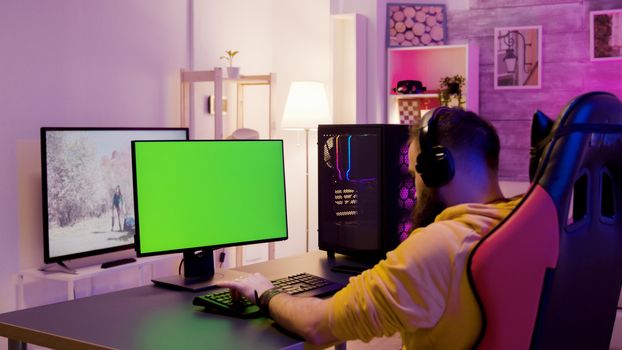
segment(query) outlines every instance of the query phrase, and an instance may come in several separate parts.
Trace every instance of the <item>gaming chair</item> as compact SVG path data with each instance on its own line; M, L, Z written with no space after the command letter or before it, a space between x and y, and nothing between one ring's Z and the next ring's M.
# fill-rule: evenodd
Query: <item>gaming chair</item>
M537 112L532 127L532 144L531 187L516 209L494 230L477 244L471 254L467 266L470 283L482 311L483 326L475 349L608 349L613 329L622 280L622 104L616 96L603 92L591 92L577 97L568 103L554 123Z

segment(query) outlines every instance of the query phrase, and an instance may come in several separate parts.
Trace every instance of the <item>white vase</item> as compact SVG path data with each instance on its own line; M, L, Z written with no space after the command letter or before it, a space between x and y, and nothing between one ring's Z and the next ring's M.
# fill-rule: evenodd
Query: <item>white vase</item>
M235 79L239 78L239 75L240 67L227 67L227 78L231 79Z

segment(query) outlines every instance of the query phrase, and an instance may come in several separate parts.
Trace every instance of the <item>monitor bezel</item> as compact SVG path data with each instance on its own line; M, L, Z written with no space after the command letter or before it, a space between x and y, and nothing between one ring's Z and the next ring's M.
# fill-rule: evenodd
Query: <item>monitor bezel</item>
M189 137L189 128L181 127L40 127L41 168L42 202L43 242L43 248L44 254L43 259L45 264L59 263L68 260L83 258L132 249L135 243L131 243L117 246L91 250L70 254L54 256L50 256L49 234L48 193L47 162L47 132L58 131L160 131L185 131L186 137L186 141Z
M154 142L165 143L177 143L182 142L203 143L226 142L240 143L241 142L276 142L280 144L281 148L281 154L283 161L283 191L285 206L285 236L280 238L275 238L237 242L217 245L208 245L197 247L192 247L158 251L156 252L141 252L140 239L140 214L138 208L138 191L136 187L136 181L133 181L134 191L133 190L134 200L135 226L135 235L134 240L137 257L143 257L186 252L190 251L211 250L245 245L275 242L287 240L289 236L289 230L287 210L287 202L285 164L283 139L252 139L246 140L222 139L216 140L150 140L132 141L132 164L133 180L136 180L136 166L135 143L150 143Z

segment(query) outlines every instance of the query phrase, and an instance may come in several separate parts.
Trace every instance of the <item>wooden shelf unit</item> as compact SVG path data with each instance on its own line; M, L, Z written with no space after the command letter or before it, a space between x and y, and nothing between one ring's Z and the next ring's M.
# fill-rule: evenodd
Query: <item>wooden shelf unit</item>
M132 269L137 269L139 275L137 286L149 285L152 278L156 277L154 273L154 264L162 262L177 260L182 259L178 253L158 256L144 257L137 258L135 262L106 268L101 268L100 264L85 266L75 269L75 273L70 273L63 270L55 271L42 271L41 269L33 268L21 270L17 273L16 290L16 309L24 309L24 298L25 279L29 278L64 282L66 284L67 296L66 300L72 300L76 299L76 295L75 286L76 282L87 279L90 281L90 295L95 295L93 279L105 275L115 274ZM148 270L144 269L148 266Z
M244 128L244 88L250 86L265 85L269 87L268 102L269 107L268 116L268 139L271 139L272 133L272 84L275 78L275 74L271 73L263 75L241 75L235 79L224 77L222 68L217 67L212 70L192 71L181 70L180 75L180 125L183 127L190 127L194 124L190 117L191 85L195 83L199 83L210 82L214 84L214 121L215 139L223 139L223 108L222 104L223 92L223 85L226 83L232 83L236 84L236 102L237 106L236 113L236 128ZM234 248L236 253L236 266L243 266L243 246L238 246ZM274 242L268 242L268 259L271 260L275 258L275 246Z
M438 101L438 93L404 94L396 94L391 91L400 80L420 80L427 91L440 91L440 78L460 74L466 78L463 96L466 102L465 108L477 113L479 108L479 63L477 46L470 44L455 45L428 46L387 48L387 122L396 124L400 122L398 103L399 99L419 99L426 98Z
M244 95L244 89L246 86L267 85L269 88L269 103L268 122L270 127L268 129L268 138L271 138L271 132L272 118L271 114L272 84L274 80L274 73L263 75L241 75L235 79L224 77L222 68L217 67L212 70L192 71L181 70L180 75L180 125L183 127L189 127L193 124L191 118L190 110L191 92L191 86L195 83L210 82L214 84L214 107L215 139L223 139L223 108L222 104L223 92L223 87L225 83L235 83L237 87L236 102L237 106L236 127L240 128L244 127L244 111L243 107Z

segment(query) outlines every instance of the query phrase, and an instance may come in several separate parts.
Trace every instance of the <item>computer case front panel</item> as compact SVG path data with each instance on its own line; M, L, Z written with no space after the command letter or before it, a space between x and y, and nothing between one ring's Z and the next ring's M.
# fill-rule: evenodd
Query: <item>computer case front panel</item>
M414 183L408 172L407 150L408 127L404 125L320 125L318 131L318 240L320 249L327 251L330 255L337 253L374 260L384 257L386 252L396 247L401 238L405 237L409 228L409 215L414 203Z

